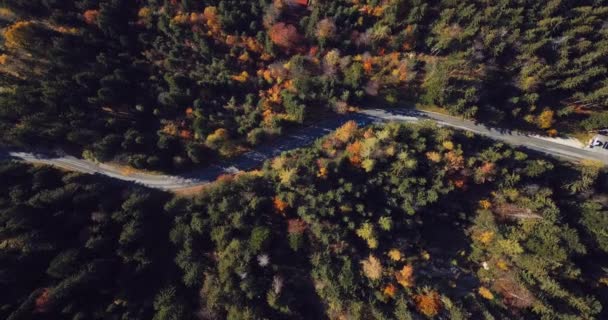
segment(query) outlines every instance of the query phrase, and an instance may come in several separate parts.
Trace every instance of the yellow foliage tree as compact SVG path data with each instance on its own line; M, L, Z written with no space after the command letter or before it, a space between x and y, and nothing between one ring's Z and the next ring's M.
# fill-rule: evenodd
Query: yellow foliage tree
M507 262L501 259L500 260L496 262L497 267L501 270L506 271L509 269Z
M334 135L335 138L344 143L348 142L355 134L358 128L358 126L356 122L351 120L347 122L343 125L337 129Z
M190 15L189 15L185 13L178 13L171 19L171 23L177 25L182 25L186 24L190 22Z
M542 129L549 129L552 125L554 121L554 111L553 111L549 109L544 109L544 110L538 117L538 126Z
M433 151L429 152L427 152L426 155L427 159L428 159L433 162L437 162L436 163L441 161L441 154L437 152Z
M5 40L5 45L10 48L14 48L25 47L33 35L32 30L34 26L34 23L30 21L18 21L5 29L3 33Z
M494 232L490 231L482 231L484 232L477 233L474 237L475 239L485 245L487 245L491 243L494 238Z
M367 242L368 246L372 249L377 248L378 244L378 242L375 236L375 232L372 224L368 222L365 222L361 227L356 230L356 234Z
M478 293L484 298L489 300L493 300L494 299L494 295L493 294L490 290L482 286L478 289Z
M229 134L227 130L225 129L221 128L216 130L211 134L206 137L206 142L211 145L214 145L218 143L229 139Z
M391 249L388 253L389 258L394 261L400 261L402 257L401 254L401 252L397 249Z
M249 75L247 71L244 71L240 73L240 74L232 76L233 81L234 80L242 83L247 81L249 79Z
M428 260L426 261L430 260L431 257L429 252L425 250L424 249L421 253L421 256L423 260Z
M168 122L167 121L161 130L161 132L165 133L165 134L174 136L177 135L178 131L177 125L173 122Z
M326 167L320 167L318 173L317 172L317 177L322 178L323 178L323 179L327 177L327 175L328 171Z
M363 271L366 277L367 277L372 280L378 280L382 277L383 268L379 260L374 256L370 254L369 257L361 262Z
M152 11L149 7L145 6L141 8L140 8L138 12L138 18L139 18L143 21L148 22L150 19L152 12Z
M374 170L373 169L375 165L375 160L371 159L366 159L362 161L361 166L366 172L370 172Z
M453 142L449 141L444 141L442 144L444 148L448 150L452 150L454 147L454 146Z
M295 179L296 175L296 171L295 167L290 169L282 169L279 173L279 179L282 185L283 184L288 185L292 184Z
M491 202L489 200L485 199L479 201L479 206L483 209L487 209L491 208Z
M14 12L7 8L0 8L0 17L1 17L5 20L12 20L16 18L16 16Z
M287 162L287 157L283 156L279 156L271 160L271 166L273 170L277 171L283 168Z

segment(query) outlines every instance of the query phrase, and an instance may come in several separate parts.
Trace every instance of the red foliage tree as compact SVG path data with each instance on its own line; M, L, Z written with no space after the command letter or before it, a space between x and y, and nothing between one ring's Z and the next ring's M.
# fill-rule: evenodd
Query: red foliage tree
M522 285L518 283L516 279L512 276L508 275L496 280L492 288L497 292L503 297L503 301L506 305L514 308L523 309L531 307L534 303L536 299L528 289Z
M295 26L281 22L276 24L275 24L270 28L269 32L270 40L278 46L285 48L291 48L295 47L302 38L298 32Z
M50 291L48 288L44 288L39 296L36 298L35 303L35 312L38 313L43 313L48 311L48 306L50 299Z
M307 225L303 220L299 219L289 219L288 222L288 233L291 234L302 234L307 229Z

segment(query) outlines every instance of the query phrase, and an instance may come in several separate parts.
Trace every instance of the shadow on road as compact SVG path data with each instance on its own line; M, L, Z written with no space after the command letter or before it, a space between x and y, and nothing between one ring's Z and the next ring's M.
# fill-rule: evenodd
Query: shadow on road
M337 116L331 119L324 120L313 125L297 129L282 137L258 147L254 150L230 160L223 161L217 164L182 175L185 179L190 179L197 183L212 181L222 174L229 174L238 171L248 171L260 166L267 160L277 156L284 152L304 147L312 144L318 139L328 134L348 121L355 121L361 127L376 122L377 118L369 115L354 113L350 113L342 116Z
M8 150L0 149L0 160L10 160L14 158L10 155Z

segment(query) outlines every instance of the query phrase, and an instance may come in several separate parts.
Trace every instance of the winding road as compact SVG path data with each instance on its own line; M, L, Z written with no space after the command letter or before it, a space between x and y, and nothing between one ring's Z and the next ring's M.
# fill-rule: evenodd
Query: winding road
M316 123L315 125L299 129L286 136L275 140L229 161L219 163L176 176L145 173L126 173L121 169L108 165L70 156L58 156L47 154L0 150L0 159L14 159L32 163L49 165L72 171L90 174L98 174L126 181L137 183L149 187L169 191L177 191L203 185L215 180L219 175L253 169L268 159L278 155L285 151L300 148L311 144L317 139L327 134L348 121L353 120L361 125L365 125L376 122L414 122L426 119L434 121L440 125L468 131L511 144L567 160L574 161L585 159L596 160L608 165L608 150L592 149L565 142L559 139L536 136L508 130L492 128L466 120L436 113L407 109L384 110L380 109L366 109L359 112Z

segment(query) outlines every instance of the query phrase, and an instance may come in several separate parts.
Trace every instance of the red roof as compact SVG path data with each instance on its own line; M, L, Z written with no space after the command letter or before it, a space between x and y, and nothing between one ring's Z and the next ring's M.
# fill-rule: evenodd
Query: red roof
M288 5L295 5L308 6L309 1L307 0L287 0Z

